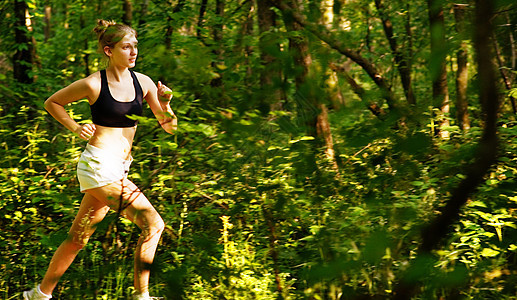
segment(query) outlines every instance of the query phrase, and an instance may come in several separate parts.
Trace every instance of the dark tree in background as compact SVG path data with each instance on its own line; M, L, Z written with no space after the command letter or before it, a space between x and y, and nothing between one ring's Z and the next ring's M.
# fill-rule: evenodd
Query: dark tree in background
M433 255L432 251L440 248L444 239L450 234L452 225L459 219L461 211L471 195L475 192L492 165L496 161L499 148L499 141L497 131L497 121L500 102L494 63L494 51L492 47L493 30L494 4L492 0L477 0L475 4L474 37L478 75L477 85L479 92L479 99L482 109L484 125L483 132L478 144L474 162L468 166L465 178L452 190L450 198L440 209L437 217L424 227L422 234L422 242L416 260ZM421 279L408 277L403 278L395 290L395 299L411 299L424 283Z
M15 18L14 25L14 32L16 48L13 58L13 70L14 78L19 82L28 84L34 82L31 74L32 66L34 59L33 55L34 47L30 34L31 26L28 8L26 1L15 0L14 3L14 14Z
M517 181L516 53L517 4L509 0L418 0L412 1L344 0L146 0L94 1L74 0L0 0L0 226L0 298L17 299L20 292L37 282L53 251L65 237L82 195L78 189L75 163L86 143L46 114L42 104L52 93L107 66L98 51L93 30L98 18L130 24L138 31L139 57L134 69L173 88L172 106L180 121L176 135L164 134L149 108L144 108L132 153L134 160L129 174L159 211L167 225L152 272L151 293L173 299L513 299L517 293L515 268L517 248ZM131 298L133 252L139 229L117 214L109 214L54 292L57 299L109 298L124 299ZM91 122L88 102L84 98L64 107L80 123Z
M433 106L438 109L438 128L435 128L442 138L449 138L448 130L445 127L449 125L448 115L450 110L449 95L447 80L446 58L448 50L445 32L446 29L444 19L444 0L428 0L428 7L430 30L430 45L431 51L430 56L429 67L432 84L432 88Z
M456 55L457 62L456 81L456 119L457 117L459 127L463 130L468 130L470 127L470 120L469 120L467 91L468 85L468 46L467 41L470 39L468 38L467 21L468 5L462 4L455 4L454 7L455 26L458 34L459 44L459 48Z

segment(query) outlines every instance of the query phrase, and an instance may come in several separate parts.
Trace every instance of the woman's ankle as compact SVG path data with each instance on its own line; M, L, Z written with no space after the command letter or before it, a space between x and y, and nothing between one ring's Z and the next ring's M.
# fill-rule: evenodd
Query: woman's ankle
M145 300L150 299L149 293L147 290L146 292L140 293L136 292L133 296L133 299L138 300Z
M52 295L52 290L48 290L44 289L41 288L41 284L37 286L36 291L41 295L49 298L49 300L52 296L51 293Z

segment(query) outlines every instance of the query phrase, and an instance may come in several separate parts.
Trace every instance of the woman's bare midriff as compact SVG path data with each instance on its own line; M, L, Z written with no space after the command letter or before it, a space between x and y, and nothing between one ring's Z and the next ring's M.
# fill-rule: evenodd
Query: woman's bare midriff
M96 125L95 135L89 140L89 144L98 148L100 148L108 152L126 159L130 158L131 149L133 141L137 126L124 128L108 127Z

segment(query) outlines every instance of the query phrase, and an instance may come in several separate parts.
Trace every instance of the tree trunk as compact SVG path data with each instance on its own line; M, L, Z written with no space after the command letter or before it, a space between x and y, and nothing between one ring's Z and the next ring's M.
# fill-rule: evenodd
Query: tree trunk
M263 215L269 230L268 234L269 244L269 249L270 249L269 253L274 263L274 272L276 285L276 289L281 296L283 293L283 287L279 267L278 269L279 261L279 252L277 248L278 238L276 227L276 221L274 215L273 210L269 208L263 204L262 207Z
M457 52L457 61L456 84L456 115L460 129L462 130L466 130L470 129L470 123L468 111L467 93L468 81L468 70L467 66L468 60L468 46L466 40L465 17L465 13L468 6L460 4L454 4L454 12L456 24L456 30L461 40L460 48Z
M212 27L212 32L214 44L214 48L213 52L216 57L216 61L212 62L212 66L216 72L218 72L219 76L211 81L211 87L220 87L223 85L222 74L217 67L223 59L223 53L224 49L222 45L223 41L223 32L225 1L221 0L216 0L216 5L215 10L216 20L220 20L215 23ZM219 99L223 99L223 97L218 97ZM224 106L226 106L222 103L219 103Z
M406 44L404 48L405 50L405 54L404 54L407 60L407 66L411 73L412 68L413 54L413 36L412 32L411 23L410 2L408 2L406 8L407 13L406 20L405 24ZM416 103L416 98L415 101Z
M483 113L483 133L478 145L478 152L474 162L469 167L465 177L452 192L445 205L441 207L437 216L422 232L422 243L417 252L417 258L413 261L417 261L422 257L430 255L432 251L440 247L442 241L449 233L451 225L458 219L462 207L483 180L485 175L496 160L498 147L497 128L497 118L499 103L499 97L495 74L494 55L491 48L492 26L491 20L493 16L494 4L492 0L476 0L475 42L479 91L479 97ZM421 283L421 278L412 278L402 279L394 289L394 300L409 300L418 292L418 288Z
M516 63L516 58L515 41L513 35L513 31L509 29L508 36L508 40L503 40L501 43L503 49L506 48L509 52L508 59L505 59L500 46L495 31L493 34L493 39L492 39L494 47L500 74L504 86L508 91L512 89L513 83L515 77ZM511 95L509 95L509 98L513 113L516 114L517 112L516 99ZM503 22L507 24L511 24L511 20L508 16L508 11L505 14L505 19Z
M336 108L346 104L339 84L339 80L335 70L328 68L326 74L325 73L326 78L325 83L330 100L332 104L332 107ZM330 0L326 0L322 2L324 12L322 20L323 25L325 25L327 29L338 29L339 23L339 16L333 13L335 10L340 9L339 5L339 1Z
M443 0L427 0L430 25L431 51L430 64L430 71L432 82L432 88L433 106L439 109L440 113L438 117L439 128L435 129L442 138L449 138L449 132L443 128L449 125L448 117L449 111L449 96L447 83L446 54L447 49L446 45L445 32L444 15L442 3Z
M387 81L374 64L359 53L359 52L345 46L343 42L337 39L327 30L317 25L307 22L304 16L293 10L281 0L272 0L277 8L281 10L283 14L288 14L294 21L302 26L321 40L328 44L332 48L349 58L363 68L363 69L380 89L383 99L385 99L388 105L391 110L398 110L396 98L391 89Z
M512 81L509 76L507 72L504 72L506 68L501 55L499 45L494 34L493 38L493 42L494 48L496 52L496 56L499 68L498 68L504 85L507 90L511 90L512 88ZM517 112L517 108L516 104L515 99L511 94L509 97L512 108L513 113L516 114ZM512 70L514 69L513 67Z
M89 55L87 50L89 49L89 37L86 36L83 42L83 46L85 51L85 53L83 57L83 61L85 65L85 72L86 76L89 76L90 74L89 63ZM84 17L82 14L80 17L80 24L81 28L85 28L85 22Z
M172 17L169 13L167 19L167 24L165 36L165 45L166 49L170 50L172 47L172 35L174 30ZM177 4L173 7L172 13L175 14L183 10L183 8L185 4L185 0L179 0Z
M411 69L409 65L409 58L404 55L408 51L402 51L399 46L396 38L394 32L393 25L391 21L387 15L386 9L382 0L375 0L375 4L380 16L382 22L385 35L388 40L392 54L394 58L404 91L407 101L411 105L415 105L416 101L414 93L412 88L411 75Z
M495 75L494 56L491 46L491 34L493 29L491 22L493 16L494 4L492 0L476 0L475 43L478 73L479 98L482 106L484 128L478 147L479 152L466 177L453 192L448 202L441 210L442 212L426 231L429 235L424 235L422 246L422 250L428 252L437 247L438 243L446 232L447 228L458 216L460 207L467 201L468 197L476 188L496 158L498 145L497 134L497 114L499 107L499 95Z
M339 169L338 168L337 163L335 158L335 154L332 134L330 124L328 117L328 109L325 103L318 103L317 108L318 106L318 113L316 123L316 133L319 138L322 139L325 145L325 157L332 163L335 170Z
M239 33L235 44L234 51L235 53L239 53L244 52L243 56L245 61L244 64L246 67L246 78L245 83L249 89L251 87L252 70L251 66L252 64L250 59L253 53L253 47L248 43L244 44L244 37L249 36L253 36L254 32L253 27L254 23L254 19L253 17L255 9L254 2L252 1L248 1L243 4L243 10L247 11L245 18L242 23L242 26Z
M218 106L223 108L228 106L227 96L224 91L223 72L221 72L219 66L224 66L224 60L223 56L224 52L223 31L224 27L225 5L225 0L216 0L216 5L215 9L216 21L212 28L212 33L214 44L213 48L213 52L215 56L215 60L211 64L214 71L219 75L211 80L210 84L213 88L213 96L216 100Z
M196 36L200 41L204 43L204 39L202 34L202 30L204 22L205 12L206 14L207 4L208 0L202 0L200 5L198 17L196 33Z
M140 11L139 22L139 26L141 26L145 24L146 23L146 19L148 12L149 0L144 0L142 1L141 2Z
M15 80L21 83L32 83L34 79L30 76L30 72L32 69L32 65L34 60L33 53L34 46L29 35L30 19L28 19L28 7L25 1L16 0L14 8L15 20L14 28L15 40L17 47L13 57L13 71Z
M124 0L123 2L123 6L124 14L122 20L123 18L123 23L129 25L130 27L132 22L133 16L133 6L131 0Z
M319 100L322 97L318 97L316 93L315 80L311 71L313 62L309 49L309 45L307 39L302 35L298 35L294 38L289 39L289 47L292 53L295 65L300 68L295 77L296 86L300 97L306 100L298 103L299 109L307 127L307 133L325 144L325 152L326 158L332 162L336 168L332 134L328 118L328 110L325 103ZM284 21L288 30L294 32L302 30L301 25L286 18ZM292 0L291 4L296 11L299 10L297 0Z
M51 27L51 18L52 12L51 7L47 2L44 7L44 21L45 25L44 30L44 41L47 42L50 37Z
M277 41L267 34L276 24L276 16L272 9L273 5L270 0L257 0L256 2L258 21L258 26L260 31L259 46L261 51L260 56L261 65L264 67L261 68L260 81L264 100L258 105L261 107L261 111L265 112L271 110L279 110L282 108L281 99L281 90L274 84L274 80L281 78L281 73L277 65L275 57L270 54L271 49L278 49L280 48Z
M217 19L222 20L218 22L216 22L213 26L213 38L216 43L220 43L222 41L223 37L223 28L224 20L223 22L225 7L225 1L221 0L216 0L215 14ZM222 49L218 47L217 51L219 55Z

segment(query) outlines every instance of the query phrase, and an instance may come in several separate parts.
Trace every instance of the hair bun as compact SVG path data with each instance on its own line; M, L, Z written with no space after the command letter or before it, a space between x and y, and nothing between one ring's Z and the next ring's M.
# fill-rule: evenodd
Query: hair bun
M110 21L100 19L97 20L97 25L93 30L97 35L99 37L103 35L106 30L109 26L116 25L116 22L112 20Z
M108 21L100 19L97 22L97 26L92 30L97 34L98 40L98 51L105 54L104 50L106 46L111 48L113 47L128 34L132 35L136 38L137 34L135 30L129 26L122 23L117 23L114 21Z

